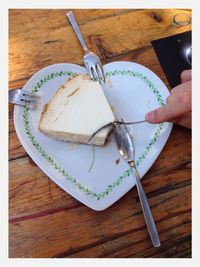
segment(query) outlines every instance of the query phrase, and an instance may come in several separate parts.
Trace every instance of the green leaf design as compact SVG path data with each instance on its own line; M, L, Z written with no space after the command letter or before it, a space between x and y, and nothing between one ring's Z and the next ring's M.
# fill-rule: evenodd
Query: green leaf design
M123 175L119 177L112 183L107 186L102 192L98 193L91 190L82 185L76 178L70 176L52 157L48 155L32 134L29 124L29 109L27 105L23 112L23 123L25 131L30 141L35 148L47 161L50 165L57 169L60 174L69 182L82 192L89 196L98 200L102 199L114 190L118 186L127 178L131 176L132 172L132 169L128 169ZM158 90L148 78L141 73L136 72L131 70L115 70L106 73L106 77L109 77L119 75L132 77L136 77L142 80L150 89L155 96L160 106L164 106L164 102L160 93ZM41 87L46 83L56 77L63 76L75 77L78 74L70 71L61 71L59 72L52 73L44 77L30 90L34 93L38 92ZM160 135L163 128L163 123L159 124L154 136L140 157L136 161L137 167L143 161L151 149L158 139Z

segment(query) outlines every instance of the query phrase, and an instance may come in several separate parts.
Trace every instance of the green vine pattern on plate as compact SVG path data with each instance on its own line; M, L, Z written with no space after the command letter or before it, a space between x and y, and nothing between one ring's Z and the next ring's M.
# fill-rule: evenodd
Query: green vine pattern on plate
M82 185L78 180L68 174L52 157L47 154L43 148L37 141L31 131L29 124L29 106L25 106L23 114L23 120L25 131L30 141L40 154L42 156L47 160L49 164L55 168L66 180L72 184L82 192L98 200L102 199L106 196L124 180L132 174L132 170L130 169L126 170L123 174L110 184L106 187L104 191L98 193L91 190ZM106 73L106 77L109 77L118 75L134 77L140 78L144 82L145 82L155 95L160 106L164 105L164 102L160 93L149 79L140 73L129 70L117 70L111 71ZM39 90L44 84L53 79L60 76L66 76L73 77L77 75L77 73L66 71L62 71L58 72L52 73L42 79L32 88L32 92L35 93L39 91ZM161 133L163 127L163 123L159 124L154 136L140 157L136 161L137 167L141 163L158 139Z

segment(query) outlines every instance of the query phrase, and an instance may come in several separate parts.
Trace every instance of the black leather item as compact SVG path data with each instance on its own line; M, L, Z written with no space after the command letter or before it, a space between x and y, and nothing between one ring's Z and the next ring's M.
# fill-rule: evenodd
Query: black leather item
M191 63L192 65L192 57L191 53L192 49L191 35L191 31L188 31L183 33L156 40L154 40L151 42L158 58L164 72L166 76L171 87L172 88L180 84L180 76L182 71L187 69L191 69L192 68Z

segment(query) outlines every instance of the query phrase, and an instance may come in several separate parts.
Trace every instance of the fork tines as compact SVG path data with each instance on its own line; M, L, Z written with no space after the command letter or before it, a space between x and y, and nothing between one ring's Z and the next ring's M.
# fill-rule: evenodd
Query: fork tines
M15 89L13 90L9 90L9 101L10 103L23 106L28 105L33 105L31 106L35 107L38 101L39 94L38 96L37 94L27 91L28 90Z
M25 90L22 90L19 95L19 101L22 102L27 103L25 104L31 103L35 103L37 100L37 96L33 93L29 92Z
M103 72L103 70L101 65L98 64L96 65L90 69L89 73L93 80L98 81L101 83L105 83L105 76Z

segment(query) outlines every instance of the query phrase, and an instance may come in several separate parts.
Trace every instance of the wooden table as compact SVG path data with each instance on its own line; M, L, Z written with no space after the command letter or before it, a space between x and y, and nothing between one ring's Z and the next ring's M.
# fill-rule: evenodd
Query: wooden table
M43 173L30 158L19 142L13 124L13 106L9 105L9 253L9 257L129 257L133 258L150 257L191 257L191 131L175 125L168 141L162 152L152 167L145 176L142 182L148 197L161 239L162 245L159 249L152 248L135 188L130 191L111 207L101 212L96 212L85 206L62 190ZM191 30L191 25L179 27L173 26L172 21L173 15L180 12L191 14L191 10L122 10L117 9L113 10L73 10L75 14L88 47L99 55L103 63L122 60L126 60L139 63L149 68L154 72L169 86L151 44L151 40ZM65 62L83 65L83 52L70 25L65 16L66 10L9 10L9 89L22 87L25 83L36 71L50 64Z

